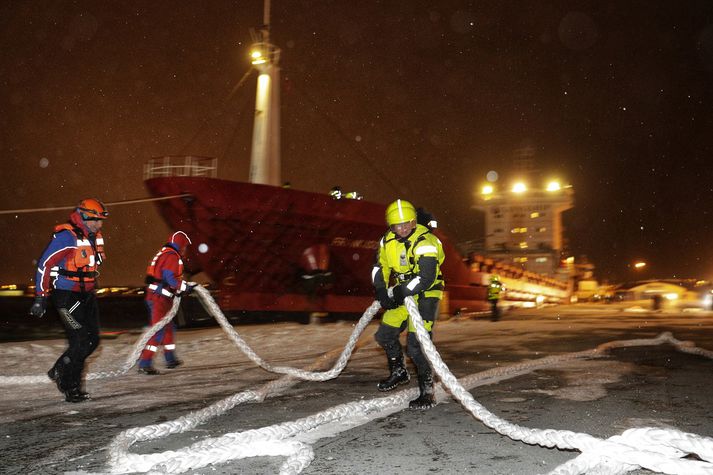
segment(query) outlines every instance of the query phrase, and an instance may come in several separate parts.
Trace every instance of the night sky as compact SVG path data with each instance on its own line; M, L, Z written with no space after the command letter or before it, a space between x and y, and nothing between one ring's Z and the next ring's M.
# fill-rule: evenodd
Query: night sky
M642 277L680 277L713 278L713 248L710 237L713 217L713 2L707 1L318 1L273 1L272 40L282 48L282 121L283 178L298 189L327 192L333 185L362 192L367 199L385 203L401 196L429 209L455 242L483 237L483 218L472 208L473 197L490 169L505 177L517 149L530 148L541 171L558 175L575 187L575 207L564 216L569 252L595 263L597 278L618 281ZM218 157L220 178L247 180L255 75L230 94L249 67L250 28L262 23L262 1L27 1L0 4L0 88L1 210L71 206L87 195L111 202L147 197L142 181L142 165L152 156L184 154ZM151 204L112 206L105 230L108 259L102 277L102 284L140 284L147 264L169 231ZM52 225L66 220L68 210L22 214L0 214L2 234L0 282L30 283L35 261L51 236ZM644 273L635 275L630 265L639 258L649 262Z

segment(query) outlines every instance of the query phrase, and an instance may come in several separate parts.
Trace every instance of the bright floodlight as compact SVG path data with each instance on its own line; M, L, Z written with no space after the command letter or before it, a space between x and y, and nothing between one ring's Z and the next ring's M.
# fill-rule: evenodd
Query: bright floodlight
M266 62L266 58L264 57L262 52L258 50L255 50L251 52L252 64L255 65L263 64Z
M522 193L526 191L527 189L526 185L524 183L520 182L516 183L515 183L512 189L512 192L517 193Z
M547 185L546 190L550 192L559 191L561 188L560 183L556 181L550 181Z
M482 194L485 195L489 195L493 193L494 189L492 185L484 185L482 189Z
M635 268L638 269L644 268L646 265L646 263L644 262L636 262L634 265Z

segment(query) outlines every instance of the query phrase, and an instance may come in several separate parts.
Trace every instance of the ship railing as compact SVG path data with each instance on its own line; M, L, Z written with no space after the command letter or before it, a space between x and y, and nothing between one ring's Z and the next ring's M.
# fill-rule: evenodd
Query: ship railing
M143 174L145 180L158 177L206 177L217 178L217 159L209 157L185 156L165 156L151 158L144 166Z

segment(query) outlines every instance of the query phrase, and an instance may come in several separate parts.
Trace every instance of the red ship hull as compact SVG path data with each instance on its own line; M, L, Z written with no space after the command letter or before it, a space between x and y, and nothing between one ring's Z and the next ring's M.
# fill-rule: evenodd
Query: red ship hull
M189 195L157 202L160 214L172 228L186 231L193 240L192 250L186 260L186 268L193 272L204 271L218 286L220 308L228 311L362 312L373 300L371 273L379 240L385 231L384 205L360 200L334 199L328 195L271 186L222 180L214 178L172 176L147 179L145 184L154 197ZM457 309L482 310L486 308L485 289L482 285L471 283L471 272L456 249L442 233L436 232L444 245L446 256L443 272L448 293L443 312L451 312Z

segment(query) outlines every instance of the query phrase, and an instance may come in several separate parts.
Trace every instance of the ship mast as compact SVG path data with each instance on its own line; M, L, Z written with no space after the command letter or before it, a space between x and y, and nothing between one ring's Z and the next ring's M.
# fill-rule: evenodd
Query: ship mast
M251 51L252 64L259 73L257 84L255 109L249 182L277 186L281 184L279 93L279 65L280 49L270 43L270 0L264 0L264 18L263 25L260 30L255 36Z

